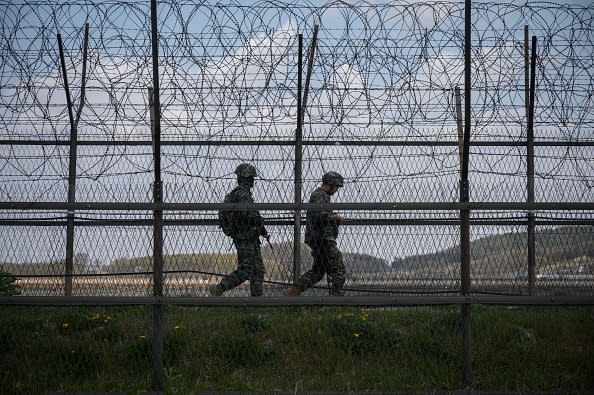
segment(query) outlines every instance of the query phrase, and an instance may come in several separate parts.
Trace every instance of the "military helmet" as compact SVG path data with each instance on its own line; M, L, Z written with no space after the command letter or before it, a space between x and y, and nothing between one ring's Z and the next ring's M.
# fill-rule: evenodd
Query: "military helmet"
M256 169L253 165L246 163L240 163L242 164L238 165L235 171L235 174L240 177L256 177L257 173Z
M343 187L344 183L344 180L342 176L338 173L333 171L328 171L330 172L325 173L322 178L322 182L334 186L339 187Z

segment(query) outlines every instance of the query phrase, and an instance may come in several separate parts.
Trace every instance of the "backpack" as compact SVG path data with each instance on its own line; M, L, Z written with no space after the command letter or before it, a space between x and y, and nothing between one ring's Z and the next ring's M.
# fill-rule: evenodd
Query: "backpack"
M227 236L232 236L235 230L235 222L234 218L233 211L224 210L220 210L218 213L219 226L223 232ZM230 203L234 201L232 199L234 191L229 192L231 193L226 194L223 203Z

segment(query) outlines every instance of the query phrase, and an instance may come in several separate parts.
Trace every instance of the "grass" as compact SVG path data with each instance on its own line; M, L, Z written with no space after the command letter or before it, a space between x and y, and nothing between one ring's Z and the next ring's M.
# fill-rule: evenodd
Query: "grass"
M186 393L196 391L275 391L313 390L328 391L453 390L461 388L461 365L459 311L457 307L426 307L364 310L356 308L313 307L215 308L170 306L166 310L164 349L167 394ZM0 311L0 385L3 393L34 393L60 391L123 391L134 394L151 388L151 308L143 306L127 307L32 307L1 306ZM473 388L478 390L521 391L594 391L594 307L527 307L515 308L474 306L473 311Z

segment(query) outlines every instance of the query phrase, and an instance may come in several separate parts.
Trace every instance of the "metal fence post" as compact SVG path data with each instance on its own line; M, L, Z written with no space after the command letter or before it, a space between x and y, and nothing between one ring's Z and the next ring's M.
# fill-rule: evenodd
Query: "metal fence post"
M536 58L537 37L533 35L532 40L532 51L530 77L530 87L528 113L527 136L527 203L534 203L534 130L533 132L534 116L535 84ZM528 272L529 294L531 296L535 295L536 272L535 249L535 220L533 210L528 210ZM526 32L526 40L527 38L527 30Z
M157 300L153 306L152 365L152 390L160 393L164 392L163 342L163 306L159 298L163 296L163 211L160 207L154 210L153 245L153 293ZM160 116L158 49L157 20L157 0L151 0L151 25L153 68L153 83L152 108L151 113L155 118L151 120L153 140L154 172L154 180L153 195L155 204L163 203L163 198L160 159L160 137L161 133Z
M471 117L471 29L472 25L471 20L471 0L466 0L465 5L465 48L464 52L465 70L465 111L463 145L463 150L461 170L460 191L460 203L469 203L469 183L468 179L469 161L469 152ZM463 303L461 307L462 333L462 383L465 388L470 388L472 385L472 346L471 323L471 303ZM460 212L461 224L460 228L461 244L461 294L464 296L470 296L470 209L462 209Z
M315 56L316 49L317 43L317 37L319 26L316 24L313 31L311 44L310 45L308 55L308 64L307 68L305 84L303 94L301 109L301 127L303 128L304 119L305 111L307 107L308 96L311 77L313 69L313 64Z
M529 116L530 96L530 74L529 69L530 65L529 54L529 26L525 24L524 29L524 53L525 79L524 77L525 83L525 107L526 119L527 121Z
M459 161L461 167L462 165L463 158L464 140L464 127L463 125L462 114L461 95L459 86L456 86L454 91L455 99L455 105L456 121L458 132L458 141Z
M303 128L305 109L307 105L307 100L309 88L309 84L313 67L313 63L317 41L318 25L315 25L314 28L312 40L309 51L307 72L306 76L305 87L302 86L303 37L300 33L298 37L298 67L297 120L297 126L295 142L295 167L294 171L295 177L295 194L294 199L295 203L301 203L302 197L302 182L303 134ZM297 283L299 279L301 271L301 210L296 210L295 215L293 265L293 282Z
M73 203L75 198L76 168L76 148L77 132L74 124L74 120L72 108L72 104L66 68L63 44L60 33L57 36L66 97L70 124L70 141L69 164L68 187L68 194L67 199L69 203ZM72 283L73 265L74 211L69 209L67 213L66 257L65 260L65 287L64 292L66 296L72 296Z
M295 163L294 170L295 178L294 203L301 203L302 195L302 130L303 112L302 103L302 71L303 49L303 37L300 33L298 36L298 51L297 106L297 127L295 137ZM294 234L293 257L293 280L296 284L299 279L301 271L301 210L296 209L294 215Z
M69 165L67 199L68 203L75 203L76 199L76 174L77 152L77 129L85 99L86 63L87 59L88 37L89 26L87 22L85 26L83 56L83 63L81 87L80 102L75 119L73 115L72 103L67 74L63 44L60 33L57 36L62 70L66 95L69 119L70 123L69 158ZM65 260L65 281L64 292L66 296L72 296L72 280L74 269L74 210L69 209L67 213L66 257Z

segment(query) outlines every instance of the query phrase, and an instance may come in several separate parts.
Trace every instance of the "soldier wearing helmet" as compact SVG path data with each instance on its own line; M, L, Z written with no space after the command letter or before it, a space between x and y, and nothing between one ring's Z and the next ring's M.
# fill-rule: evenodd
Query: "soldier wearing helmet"
M339 224L343 222L343 218L326 209L327 210L308 210L306 220L305 242L312 250L314 261L312 268L301 276L297 283L289 287L288 296L298 296L305 290L312 287L326 275L331 285L330 294L337 296L344 295L343 287L346 279L346 273L341 252L338 248L336 241ZM339 173L331 171L324 174L322 178L322 185L312 192L308 203L330 203L330 197L338 191L344 184L344 179Z
M322 183L330 185L330 186L343 187L344 183L344 180L342 176L338 173L333 171L328 171L330 172L325 173L322 178Z
M263 223L263 218L257 210L247 210L245 211L228 211L224 213L231 218L229 229L222 228L224 232L232 238L237 251L237 269L231 273L223 277L219 284L210 287L210 293L214 296L221 296L224 292L236 287L246 281L250 280L250 296L263 296L263 281L265 273L265 267L261 255L259 236L269 237ZM246 163L241 163L235 170L238 185L226 195L225 202L238 203L255 203L251 192L257 172L253 165Z
M253 181L257 174L256 168L252 165L247 163L240 163L242 164L238 165L234 172L237 175L238 179L238 183L240 180L249 181Z

